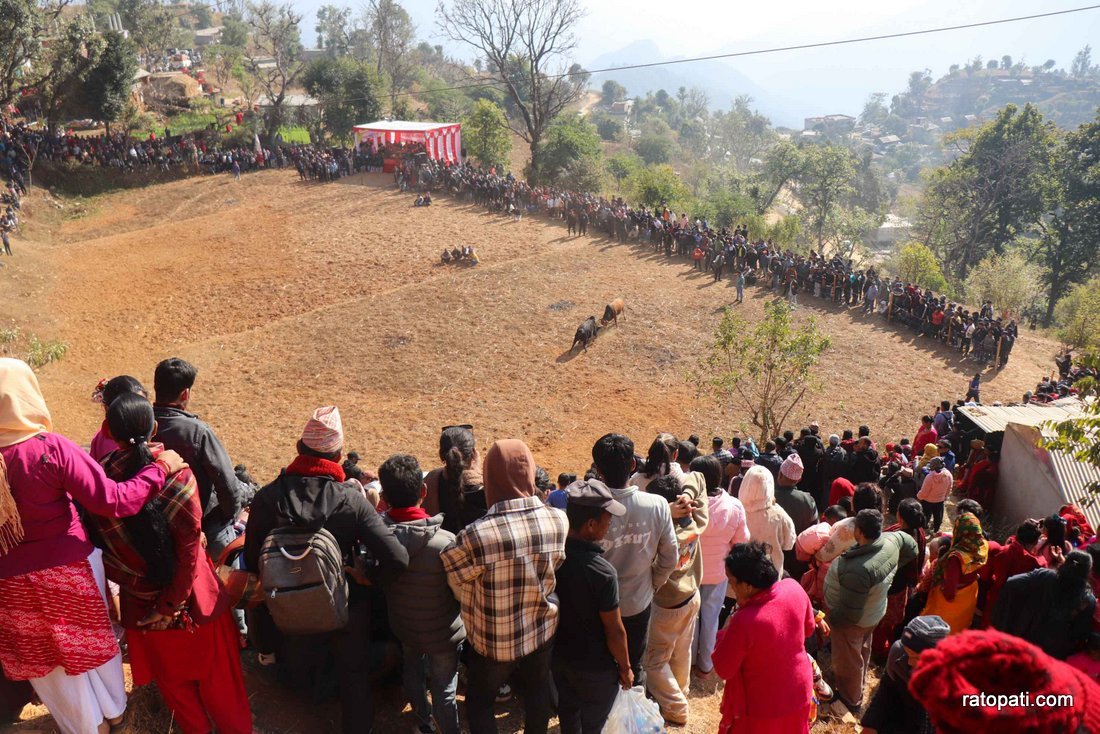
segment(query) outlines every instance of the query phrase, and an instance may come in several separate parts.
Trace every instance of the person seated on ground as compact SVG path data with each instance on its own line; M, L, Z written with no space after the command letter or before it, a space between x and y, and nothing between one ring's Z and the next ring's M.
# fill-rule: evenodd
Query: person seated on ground
M430 191L423 193L421 198L422 202L422 206L430 206L432 203L431 195Z
M467 263L471 266L475 266L479 264L480 260L473 247L469 247L466 255L466 259Z
M425 206L425 200L423 194L419 194L414 202L413 207L420 207Z
M441 263L445 265L450 264L452 260L451 252L444 248L441 255Z

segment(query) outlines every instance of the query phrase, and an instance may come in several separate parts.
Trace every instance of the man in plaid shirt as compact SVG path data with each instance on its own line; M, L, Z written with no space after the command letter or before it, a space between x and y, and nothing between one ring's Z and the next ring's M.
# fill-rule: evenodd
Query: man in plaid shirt
M482 473L489 512L457 534L456 544L441 555L450 583L460 603L469 642L473 647L468 663L467 715L472 734L496 734L493 706L498 689L517 669L523 684L525 703L525 733L545 734L551 713L550 692L551 642L558 625L555 570L563 561L568 524L565 514L544 505L536 495L534 458L526 445L518 440L497 441L486 454Z

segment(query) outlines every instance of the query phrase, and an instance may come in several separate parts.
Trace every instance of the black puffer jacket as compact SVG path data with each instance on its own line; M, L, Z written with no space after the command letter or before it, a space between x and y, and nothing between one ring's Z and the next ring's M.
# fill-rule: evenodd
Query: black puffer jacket
M437 653L454 651L466 635L460 613L460 607L449 586L440 554L454 544L455 536L441 527L444 516L440 515L426 519L395 523L387 514L382 517L409 555L409 565L386 590L387 603L391 627L406 648L419 653Z

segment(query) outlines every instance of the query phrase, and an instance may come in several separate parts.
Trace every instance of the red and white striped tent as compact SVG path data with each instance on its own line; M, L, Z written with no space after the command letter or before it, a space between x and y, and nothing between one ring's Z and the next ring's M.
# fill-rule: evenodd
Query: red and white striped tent
M366 142L375 150L381 145L396 144L423 143L429 158L451 162L459 162L461 155L461 125L456 123L417 122L405 121L379 121L367 124L357 125L353 128L356 145Z

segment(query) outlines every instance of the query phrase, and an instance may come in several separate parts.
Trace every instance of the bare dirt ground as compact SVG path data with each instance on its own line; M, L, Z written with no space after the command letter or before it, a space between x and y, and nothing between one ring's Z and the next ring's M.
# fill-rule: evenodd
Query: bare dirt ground
M593 441L608 430L630 434L642 453L658 431L730 436L742 417L698 401L685 379L734 290L646 248L566 235L564 227L539 219L517 222L441 197L428 209L412 209L411 197L394 192L389 176L359 176L328 185L300 184L295 173L284 171L232 177L197 178L94 198L77 218L31 194L32 222L0 272L0 286L6 294L3 324L70 343L69 355L39 373L57 430L83 443L92 438L103 414L88 398L100 377L128 373L150 386L157 361L179 355L200 367L191 408L214 425L234 460L247 464L258 481L269 481L292 457L301 427L315 406L336 403L343 413L349 448L373 466L395 451L412 452L431 468L441 425L471 422L482 446L498 438L522 437L549 472L585 471ZM820 305L804 295L798 318L815 316L834 342L821 367L827 386L793 417L791 429L816 419L827 434L864 423L883 441L911 435L936 401L961 397L974 368L950 352L876 319ZM984 400L1016 400L1050 369L1055 343L1025 332L1004 371L984 375ZM333 711L293 708L260 683L254 702L259 730L326 731ZM568 352L576 325L617 295L626 298L627 316L583 353ZM458 245L475 245L483 263L474 269L440 265L439 251ZM718 725L716 696L695 705L689 732L713 732ZM749 319L758 318L769 293L750 288L741 307ZM393 716L379 720L379 731L395 731Z

